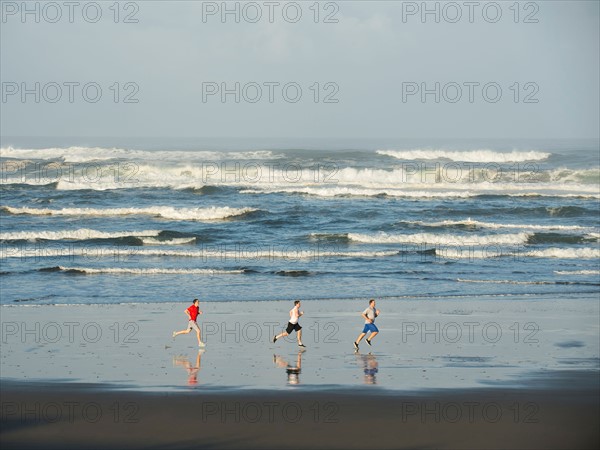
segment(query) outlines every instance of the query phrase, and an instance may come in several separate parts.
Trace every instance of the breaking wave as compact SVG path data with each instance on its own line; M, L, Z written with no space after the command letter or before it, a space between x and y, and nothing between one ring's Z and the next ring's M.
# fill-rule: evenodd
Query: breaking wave
M472 162L481 163L505 163L535 161L541 161L546 159L552 154L538 151L518 151L514 150L508 153L504 152L499 152L486 149L467 151L434 150L420 149L402 151L396 150L377 150L376 153L381 155L388 156L403 160L437 160L444 159L454 161Z
M5 206L1 208L11 214L63 216L117 216L140 215L147 215L174 220L188 220L207 221L224 219L243 215L258 210L251 208L214 207L200 208L178 208L163 206L156 206L141 208L109 208L105 209L87 208L69 208L55 209L22 207L18 208Z

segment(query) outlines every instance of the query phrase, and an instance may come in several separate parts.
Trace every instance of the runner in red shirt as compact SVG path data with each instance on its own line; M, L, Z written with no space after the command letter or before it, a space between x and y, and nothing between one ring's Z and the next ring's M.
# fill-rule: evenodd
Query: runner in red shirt
M172 335L173 338L181 334L186 334L190 333L193 328L196 332L199 347L205 347L205 344L201 340L201 331L196 321L198 315L203 313L199 309L199 299L194 299L192 305L183 312L188 316L189 320L187 329L178 332L174 331Z

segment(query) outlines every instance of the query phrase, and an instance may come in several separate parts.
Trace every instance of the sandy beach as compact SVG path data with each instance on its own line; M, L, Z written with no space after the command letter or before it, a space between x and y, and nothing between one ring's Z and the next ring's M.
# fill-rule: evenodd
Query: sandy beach
M595 448L599 438L595 424L598 417L598 303L589 300L561 301L527 299L527 303L498 299L463 299L452 301L421 300L378 303L382 313L377 322L381 332L370 347L363 341L357 353L351 344L363 326L359 314L364 302L343 300L309 301L301 303L306 315L301 319L306 350L298 348L293 335L274 344L269 339L285 325L290 302L202 302L199 307L204 311L200 323L207 346L199 350L193 334L171 338L171 331L185 328L184 303L110 305L30 306L2 306L2 448L184 448L281 448L282 443L291 448Z
M391 391L372 392L363 388L319 391L219 391L211 390L171 393L146 393L109 389L92 385L2 383L2 447L27 449L112 448L223 448L232 449L255 448L321 448L356 449L366 448L397 449L403 448L530 449L598 448L599 434L596 426L599 415L597 374L570 372L538 379L524 387L447 390L402 394Z

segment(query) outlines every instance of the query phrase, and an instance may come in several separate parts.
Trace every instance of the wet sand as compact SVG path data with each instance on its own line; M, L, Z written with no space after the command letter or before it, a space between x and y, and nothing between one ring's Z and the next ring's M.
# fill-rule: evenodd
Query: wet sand
M378 302L383 315L376 321L381 331L369 348L364 342L355 354L351 344L362 327L359 313L365 302L341 300L302 302L305 350L298 349L294 337L270 343L271 336L286 324L289 302L201 303L201 325L208 347L199 351L194 334L171 338L171 331L185 327L184 302L154 305L2 306L1 424L1 448L318 448L597 448L599 441L598 303L590 300L564 301L545 299L523 301L464 299L454 301L426 301Z
M274 344L270 340L285 327L291 302L252 302L200 303L203 313L198 320L207 346L199 361L195 333L171 338L172 331L186 328L185 303L51 306L0 306L2 321L2 379L16 380L95 383L123 385L132 390L175 390L191 386L201 389L206 387L246 389L286 389L293 383L312 388L328 386L353 388L372 383L372 388L405 391L432 389L459 389L490 386L499 383L517 387L533 373L541 371L598 370L599 352L599 306L596 300L555 300L551 299L495 300L477 299L379 301L381 315L376 322L381 332L370 347L363 341L356 355L352 344L365 323L360 316L366 302L337 300L303 302L304 316L301 321L306 352L299 352L295 334ZM299 363L302 369L298 374L288 371ZM189 377L195 366L199 366L194 379Z

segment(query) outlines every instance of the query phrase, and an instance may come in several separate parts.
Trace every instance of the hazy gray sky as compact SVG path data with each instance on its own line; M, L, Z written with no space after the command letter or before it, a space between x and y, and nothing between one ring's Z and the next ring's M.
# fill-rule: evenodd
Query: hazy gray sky
M23 16L22 3L2 1L0 76L2 81L1 128L2 136L213 136L236 137L331 137L582 138L599 137L599 1L569 1L505 2L427 2L427 8L440 11L421 16L422 2L385 1L285 2L227 2L228 9L239 8L239 24L234 13L221 17L222 2L181 2L149 1L121 2L117 9L112 2L79 2L71 7L61 2L27 2L33 12ZM221 87L235 91L239 82L239 104L231 92L222 102ZM420 91L423 87L432 91L422 99ZM39 103L36 103L35 83L39 83ZM439 83L439 104L436 100L435 83ZM33 91L23 98L23 88ZM294 23L298 11L303 15Z

